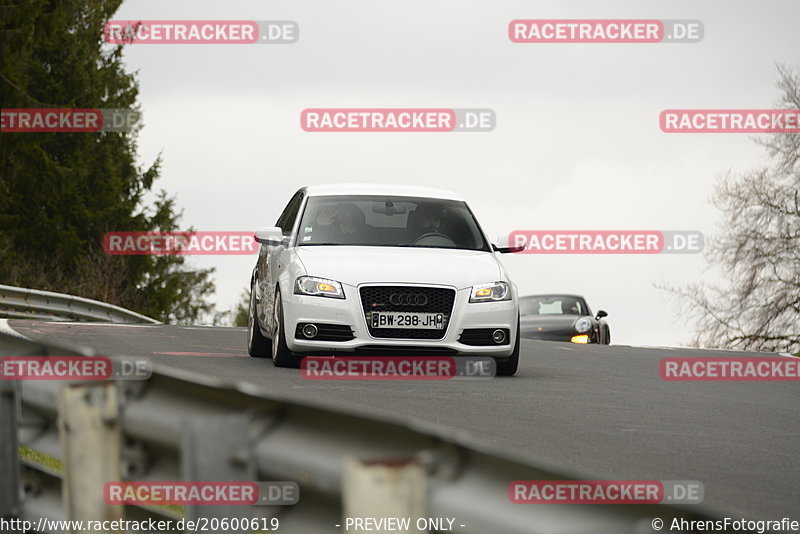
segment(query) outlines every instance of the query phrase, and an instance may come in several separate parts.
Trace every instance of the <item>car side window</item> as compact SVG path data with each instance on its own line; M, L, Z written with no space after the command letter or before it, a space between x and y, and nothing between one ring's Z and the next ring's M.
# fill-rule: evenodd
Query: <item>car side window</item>
M280 227L284 236L289 236L296 220L303 197L302 192L297 192L292 198L277 221L276 226Z

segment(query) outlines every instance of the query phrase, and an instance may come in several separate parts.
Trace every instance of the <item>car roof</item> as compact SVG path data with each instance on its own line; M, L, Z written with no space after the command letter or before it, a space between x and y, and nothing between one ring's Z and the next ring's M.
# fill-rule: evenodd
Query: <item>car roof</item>
M550 297L563 297L581 299L585 300L584 296L579 295L562 293L553 293L551 294L543 294L527 295L519 297L522 298L529 298Z
M367 195L384 195L427 198L464 201L462 197L454 192L440 189L418 186L394 184L352 183L344 183L340 184L330 184L306 186L307 196Z

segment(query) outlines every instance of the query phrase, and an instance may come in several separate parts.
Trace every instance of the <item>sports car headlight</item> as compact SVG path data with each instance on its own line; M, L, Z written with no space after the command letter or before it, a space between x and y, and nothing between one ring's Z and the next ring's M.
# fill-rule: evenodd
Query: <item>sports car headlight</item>
M575 328L577 332L582 333L588 332L592 328L592 324L591 320L587 317L582 317L577 320L575 324Z
M332 298L344 299L345 297L342 286L339 282L327 279L309 276L301 276L296 280L294 293L302 295L327 297Z
M507 283L498 281L492 283L473 285L469 301L470 303L502 301L511 300L511 293L509 285Z

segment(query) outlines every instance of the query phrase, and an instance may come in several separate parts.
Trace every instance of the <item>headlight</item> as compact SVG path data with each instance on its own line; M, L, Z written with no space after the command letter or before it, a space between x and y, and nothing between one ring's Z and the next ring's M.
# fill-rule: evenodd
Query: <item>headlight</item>
M508 284L504 282L494 282L485 284L473 285L469 301L471 303L500 301L511 300L511 292Z
M575 328L577 332L582 333L588 332L592 328L592 324L591 320L587 317L582 317L577 320L575 324Z
M327 279L309 276L302 276L296 280L294 293L302 295L327 297L332 298L344 299L345 297L342 286L339 282Z

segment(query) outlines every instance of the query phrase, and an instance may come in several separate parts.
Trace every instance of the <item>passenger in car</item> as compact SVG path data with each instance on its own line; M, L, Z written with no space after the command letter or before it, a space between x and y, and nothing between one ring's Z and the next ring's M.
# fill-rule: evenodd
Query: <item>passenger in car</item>
M366 242L365 235L367 229L365 213L354 203L343 203L336 206L327 206L320 211L316 218L316 222L319 228L314 234L314 242L320 243L324 242L338 244L357 244Z

